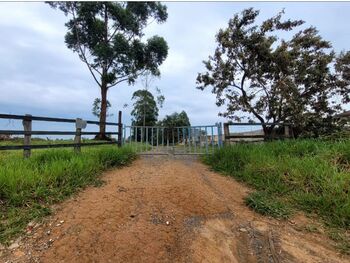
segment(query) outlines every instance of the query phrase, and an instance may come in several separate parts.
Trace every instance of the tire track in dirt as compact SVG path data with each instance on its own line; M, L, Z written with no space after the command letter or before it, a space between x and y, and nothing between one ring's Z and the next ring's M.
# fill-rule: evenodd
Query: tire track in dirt
M136 161L129 167L108 172L103 176L106 182L103 186L87 188L76 196L57 206L55 213L33 231L22 239L20 247L12 251L8 250L0 260L11 262L221 262L238 262L242 263L263 262L277 263L282 262L350 262L349 258L338 254L331 246L331 241L321 234L307 233L297 230L306 221L295 219L295 225L258 215L244 205L244 198L250 190L232 179L212 172L204 165L190 158L175 159L168 157L144 157Z

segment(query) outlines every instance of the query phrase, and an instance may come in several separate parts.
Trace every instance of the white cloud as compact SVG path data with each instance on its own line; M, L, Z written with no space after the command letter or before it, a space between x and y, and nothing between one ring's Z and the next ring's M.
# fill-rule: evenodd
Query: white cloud
M64 115L69 117L82 116L92 117L90 112L93 99L99 96L99 91L86 67L73 52L65 46L64 37L66 30L64 24L67 19L61 12L52 9L45 3L7 3L1 2L0 7L0 34L3 42L0 48L0 112L25 113L37 112L45 115L50 113L56 116ZM162 24L152 23L146 30L146 37L156 34L164 37L169 45L169 56L160 69L162 74L161 79L155 81L155 85L161 88L165 96L165 105L160 111L160 117L175 111L186 110L193 124L211 124L223 119L216 117L219 110L215 104L215 95L211 94L210 90L200 91L195 88L197 73L205 70L202 61L212 54L216 46L215 35L220 28L226 27L229 19L237 12L252 5L262 10L261 14L264 18L272 16L285 7L287 16L293 18L304 19L309 24L316 26L324 37L332 41L337 50L347 49L350 38L347 27L349 20L350 3L224 3L220 2L202 3L165 3L168 7L169 17L167 22ZM114 112L122 109L125 122L130 123L131 97L133 92L141 87L137 82L135 86L121 85L109 90L109 99L112 103ZM130 104L126 110L122 108L125 103Z
M195 64L193 60L180 51L176 51L172 50L169 54L167 58L160 68L162 74L165 75L170 75L181 76L181 74L191 69L192 69Z

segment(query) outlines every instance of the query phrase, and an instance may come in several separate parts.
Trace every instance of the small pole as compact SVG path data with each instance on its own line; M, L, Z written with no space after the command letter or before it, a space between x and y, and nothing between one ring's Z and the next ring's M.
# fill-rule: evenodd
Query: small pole
M211 142L212 150L214 153L214 129L212 125L211 130Z
M192 128L188 127L188 139L189 153L191 153L191 129Z
M206 146L205 144L206 150L206 154L208 154L208 138L207 134L208 134L207 130L207 126L205 126L205 140Z
M221 148L222 146L222 123L220 122L221 123L217 123L218 139L218 148Z
M126 126L123 126L123 133L122 144L125 145L126 141L126 136L127 138L126 133Z
M180 142L180 139L179 128L177 128L177 144L181 143Z
M224 139L225 143L229 142L229 138L228 140L230 134L229 129L229 123L225 123L223 124L224 128Z
M77 124L82 122L82 119L78 118L76 120L76 132L74 140L74 149L75 153L80 153L81 151L81 145L80 147L81 141L81 129L82 131L81 125Z
M33 115L26 114L25 117L22 122L25 134L24 137L24 148L23 153L24 158L29 158L31 155L31 147L30 149L31 141L32 123L32 121L31 116Z
M289 127L290 126L286 125L284 127L284 134L285 138L289 138L290 137L289 134Z
M159 144L159 127L156 127L157 135L156 133L157 145L157 152L160 150L158 149L159 147L158 148Z
M123 138L122 129L122 111L119 111L118 114L118 147L121 147L122 145L122 136Z
M174 135L175 128L172 128L172 137L173 145L173 149L174 151L175 141L175 133Z

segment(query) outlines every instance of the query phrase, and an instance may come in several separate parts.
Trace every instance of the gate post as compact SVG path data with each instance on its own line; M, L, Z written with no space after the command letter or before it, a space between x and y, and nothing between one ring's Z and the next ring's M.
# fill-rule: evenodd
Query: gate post
M221 148L223 143L222 142L222 123L220 122L218 123L216 123L216 124L218 131L218 147Z
M122 135L123 137L122 132L122 111L119 111L118 114L118 143L117 141L118 147L121 147L122 145Z
M224 123L223 127L224 125L224 139L225 145L227 141L227 137L228 139L230 135L229 128L229 123Z
M31 141L32 123L32 121L31 116L33 115L26 114L25 117L22 122L25 134L24 135L24 148L23 153L24 158L29 158L31 155L31 147L30 149Z
M80 153L81 151L81 145L80 147L81 141L81 134L82 128L86 127L86 123L80 118L77 118L76 121L76 133L74 139L74 149L75 153Z
M290 134L289 131L289 127L290 126L286 125L284 127L284 136L285 138L289 138L290 137L289 134Z

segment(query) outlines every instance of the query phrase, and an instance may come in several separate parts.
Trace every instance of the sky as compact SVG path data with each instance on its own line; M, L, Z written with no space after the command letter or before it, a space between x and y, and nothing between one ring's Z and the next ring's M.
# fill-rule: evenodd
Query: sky
M91 113L92 104L95 98L100 96L99 89L86 67L73 52L66 47L64 41L66 17L59 11L52 9L43 2L10 3L0 2L0 113L15 114L29 114L41 116L92 119L97 119ZM153 35L158 35L165 38L169 46L169 53L167 59L160 68L161 78L154 81L154 86L160 88L166 100L158 115L161 120L165 115L186 110L192 125L210 125L225 119L218 117L219 108L215 104L215 96L209 89L202 91L196 89L196 78L199 73L205 71L202 61L212 54L216 47L215 36L219 29L227 27L228 20L246 8L253 7L260 10L259 21L265 20L285 8L285 18L306 20L306 26L316 26L323 38L332 42L335 51L349 50L350 32L348 26L350 22L350 2L220 2L166 2L168 9L168 21L162 24L152 23L145 31L145 39ZM142 87L141 81L132 86L122 84L109 90L108 98L112 105L110 121L116 121L118 109L123 111L123 123L130 124L132 105L131 99L133 92ZM13 129L17 123L1 121L0 129ZM130 105L124 108L124 104Z

